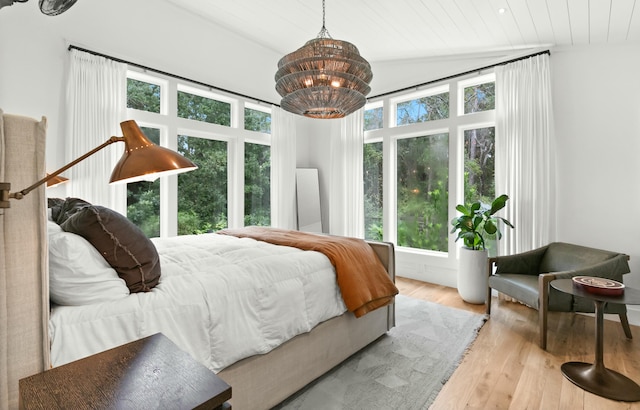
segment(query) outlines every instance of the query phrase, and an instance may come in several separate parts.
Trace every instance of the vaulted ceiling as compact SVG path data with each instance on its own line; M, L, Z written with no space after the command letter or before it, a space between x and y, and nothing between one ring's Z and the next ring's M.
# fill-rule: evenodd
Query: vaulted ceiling
M524 49L552 46L569 46L630 43L640 43L640 0L326 0L326 27L333 38L348 41L356 45L367 60L375 62L494 52L515 52ZM317 35L322 26L322 0L167 0L215 24L223 27L282 55L292 52Z

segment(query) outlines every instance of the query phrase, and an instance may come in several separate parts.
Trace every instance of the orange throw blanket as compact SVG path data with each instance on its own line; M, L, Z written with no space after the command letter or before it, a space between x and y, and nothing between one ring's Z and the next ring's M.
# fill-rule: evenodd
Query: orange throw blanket
M275 228L251 226L237 229L227 229L215 232L219 234L256 239L274 244L294 247L304 250L318 251L326 255L330 260L336 270L337 281L344 301L349 311L353 312L356 317L361 317L367 313L392 302L398 291L381 262L371 247L363 239L309 233Z

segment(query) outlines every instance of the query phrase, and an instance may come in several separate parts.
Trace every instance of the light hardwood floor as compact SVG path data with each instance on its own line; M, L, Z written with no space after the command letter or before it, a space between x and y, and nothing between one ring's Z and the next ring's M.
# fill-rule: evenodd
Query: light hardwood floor
M452 376L440 392L431 409L560 409L565 410L640 409L640 403L626 403L609 400L587 392L574 385L561 374L560 366L567 361L593 362L595 346L595 321L593 317L570 313L550 312L548 319L548 344L546 352L538 347L538 312L519 303L500 301L493 297L491 316L481 329L477 338ZM626 339L620 323L605 319L604 336L604 362L606 367L615 370L640 383L640 326L631 326L633 340ZM401 294L483 314L486 306L464 303L455 289L399 277L395 281Z

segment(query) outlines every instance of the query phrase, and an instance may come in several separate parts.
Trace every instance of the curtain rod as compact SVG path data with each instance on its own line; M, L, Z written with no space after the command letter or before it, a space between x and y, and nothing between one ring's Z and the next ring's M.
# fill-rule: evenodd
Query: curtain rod
M232 91L217 87L212 85L187 78L142 65L94 51L69 44L68 50L74 49L109 59L118 62L134 66L141 69L151 71L160 74L196 84L250 100L260 102L269 105L274 105L279 107L279 105L271 102ZM370 100L390 95L443 81L495 67L499 65L503 65L544 54L551 54L549 50L543 51L512 59L501 63L497 63L452 75L442 78L403 88L370 97L366 100Z
M265 104L279 106L279 105L271 102L239 93L221 88L212 85L187 78L142 65L137 63L132 62L97 52L69 44L68 49L69 51L73 49L109 59L118 62L123 63L145 70L151 71L160 74L206 87L247 99L251 101L256 101Z
M540 55L546 54L550 55L551 54L549 50L543 51L516 58L506 61L489 65L449 76L408 87L380 94L367 98L369 100L394 94L401 92L415 89L424 86L432 84L451 79L462 76L498 66L507 64Z

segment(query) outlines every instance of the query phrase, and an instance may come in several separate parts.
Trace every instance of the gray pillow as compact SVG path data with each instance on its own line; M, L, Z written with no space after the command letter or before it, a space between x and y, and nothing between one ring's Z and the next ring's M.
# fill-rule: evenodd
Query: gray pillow
M150 291L159 281L161 271L159 258L156 248L140 229L125 217L117 212L105 207L92 205L85 202L81 205L75 198L68 198L67 202L71 200L67 207L63 206L61 214L57 217L64 220L60 225L63 230L77 234L83 237L95 247L126 283L131 293ZM65 219L60 215L66 215Z

